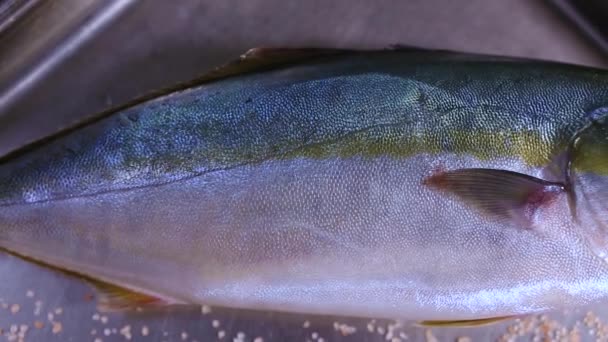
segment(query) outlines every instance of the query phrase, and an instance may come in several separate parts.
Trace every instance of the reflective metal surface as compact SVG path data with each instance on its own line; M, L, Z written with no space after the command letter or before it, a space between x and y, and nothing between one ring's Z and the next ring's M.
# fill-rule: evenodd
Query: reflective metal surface
M13 113L17 102L31 101L27 96L31 90L47 79L48 74L67 61L81 46L94 37L108 24L119 16L134 1L130 0L102 1L95 0L62 0L25 3L20 6L7 7L6 12L8 16L24 16L19 21L15 22L0 34L0 113L0 125L5 126L7 120L16 120ZM28 136L22 131L13 134Z
M608 53L608 24L605 22L608 15L608 2L601 0L578 1L574 0L549 0L556 8L575 25L604 53Z
M16 23L24 16L30 12L40 1L38 0L5 0L0 3L0 33L1 33Z
M606 67L605 59L542 1L518 0L472 0L467 2L386 0L376 2L347 0L296 2L274 0L226 1L137 1L56 0L37 3L17 22L0 31L0 155L61 129L96 113L153 90L187 80L233 58L254 46L308 46L374 48L397 43L433 48L537 58ZM522 339L580 335L585 339L593 340L608 333L602 322L608 322L608 312L600 305L593 308L600 317L588 316L586 308L564 314L560 313L472 329L427 329L396 322L309 316L221 309L179 308L166 312L121 314L96 314L92 289L80 281L0 253L0 329L7 340L48 341L140 340L193 341L227 340L266 341L323 341L335 340L358 341L451 340L464 336L481 341L524 335Z

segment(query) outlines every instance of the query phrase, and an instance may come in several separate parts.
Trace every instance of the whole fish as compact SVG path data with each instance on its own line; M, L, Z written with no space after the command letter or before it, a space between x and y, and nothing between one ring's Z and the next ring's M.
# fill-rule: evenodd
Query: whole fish
M97 283L108 308L184 303L319 314L395 318L440 322L485 320L570 307L608 299L607 227L608 219L608 71L554 63L443 52L398 49L377 51L327 51L253 50L241 60L181 89L109 112L89 122L4 157L0 164L0 248Z

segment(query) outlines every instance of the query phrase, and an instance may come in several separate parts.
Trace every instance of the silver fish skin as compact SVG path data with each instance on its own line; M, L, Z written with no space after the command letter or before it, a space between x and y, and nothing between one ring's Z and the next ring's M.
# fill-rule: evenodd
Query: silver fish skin
M270 70L239 75L196 86L132 106L4 158L0 166L0 248L55 267L173 302L321 314L425 320L463 320L526 314L576 306L608 298L608 264L601 255L604 223L573 202L567 191L557 190L551 200L537 205L521 220L486 212L460 197L429 185L429 179L445 171L477 168L510 171L560 185L563 180L564 156L574 134L588 124L591 113L608 104L608 73L600 70L550 63L420 51L377 51L325 57ZM583 183L593 190L606 176L587 172Z

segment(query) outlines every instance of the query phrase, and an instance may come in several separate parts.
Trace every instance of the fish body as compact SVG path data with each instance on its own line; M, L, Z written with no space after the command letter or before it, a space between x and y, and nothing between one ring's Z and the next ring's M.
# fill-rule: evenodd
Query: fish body
M573 136L589 122L589 113L608 104L608 73L599 70L549 63L443 53L407 51L377 51L327 56L275 69L234 76L195 86L129 107L4 159L0 167L0 247L48 265L177 303L206 304L253 309L420 320L464 320L525 314L575 306L608 298L608 265L591 238L601 227L589 234L585 224L596 217L574 204L564 177ZM529 207L497 212L466 200L445 172L469 170L505 170L555 184L550 197L536 196Z

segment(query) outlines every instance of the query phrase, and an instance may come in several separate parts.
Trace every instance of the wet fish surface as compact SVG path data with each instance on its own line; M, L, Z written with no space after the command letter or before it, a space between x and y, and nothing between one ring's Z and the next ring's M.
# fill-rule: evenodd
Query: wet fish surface
M553 63L428 51L399 50L336 53L213 80L125 108L2 159L0 166L0 249L100 282L138 295L129 297L140 305L152 302L220 305L241 308L352 316L451 321L484 319L547 311L605 300L608 296L608 264L606 260L606 189L608 185L608 123L604 122L608 97L608 73L601 70Z

